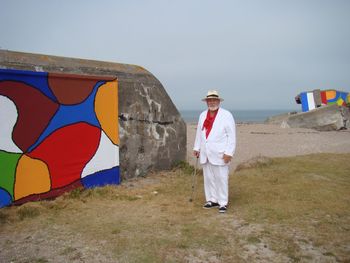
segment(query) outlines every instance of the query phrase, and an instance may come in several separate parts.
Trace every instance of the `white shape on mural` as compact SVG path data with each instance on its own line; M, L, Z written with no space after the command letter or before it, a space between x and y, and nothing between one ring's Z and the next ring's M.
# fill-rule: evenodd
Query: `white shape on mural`
M13 153L22 153L22 152L13 141L12 138L13 127L15 126L17 119L18 116L17 109L14 103L9 98L0 95L0 150L1 150Z
M83 178L84 177L103 170L109 169L114 167L119 166L119 147L113 144L112 142L106 135L102 130L101 133L101 138L99 146L95 154L91 160L87 164L83 170L81 177Z

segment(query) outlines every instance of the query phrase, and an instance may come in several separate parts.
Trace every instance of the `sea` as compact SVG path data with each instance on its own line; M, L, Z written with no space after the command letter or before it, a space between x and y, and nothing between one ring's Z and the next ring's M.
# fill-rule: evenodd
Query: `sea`
M230 110L230 111L233 115L236 123L262 123L269 117L295 111L295 110L278 109L274 109L266 110L268 109L264 109L262 110ZM179 112L186 123L197 123L200 113L204 110L180 110Z

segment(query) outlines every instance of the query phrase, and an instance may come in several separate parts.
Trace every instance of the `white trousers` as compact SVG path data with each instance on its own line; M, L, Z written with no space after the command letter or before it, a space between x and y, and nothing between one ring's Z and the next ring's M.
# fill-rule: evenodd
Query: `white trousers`
M205 197L207 202L209 201L217 203L221 206L228 205L228 179L229 169L228 165L214 165L208 162L203 165L204 187L205 193Z

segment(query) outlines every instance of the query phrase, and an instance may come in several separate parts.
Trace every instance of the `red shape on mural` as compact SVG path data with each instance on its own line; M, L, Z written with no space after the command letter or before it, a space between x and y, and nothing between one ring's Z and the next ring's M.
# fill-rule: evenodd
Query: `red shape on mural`
M17 108L18 114L18 119L14 128L12 136L13 136L13 140L20 149L24 152L36 141L51 119L58 109L59 105L49 99L38 90L26 84L13 81L4 81L0 83L0 94L6 96L14 102Z
M15 203L13 204L18 205L23 204L30 201L37 201L49 198L53 198L63 194L64 193L72 190L77 188L84 187L79 179L78 181L74 182L67 186L61 187L63 188L54 189L46 193L39 194L35 194L22 198L13 202Z
M326 93L325 91L321 91L321 98L322 104L327 104L327 100Z
M85 123L76 123L59 129L49 136L31 152L28 155L33 158L37 158L43 161L48 165L51 179L51 185L53 189L62 187L72 183L80 178L82 171L85 166L94 155L98 147L101 135L101 130L98 128Z
M50 88L58 100L62 104L69 105L78 104L85 100L89 96L97 82L101 81L101 77L87 76L68 74L64 74L48 73L48 81ZM103 77L103 79L109 80L116 79L111 77Z

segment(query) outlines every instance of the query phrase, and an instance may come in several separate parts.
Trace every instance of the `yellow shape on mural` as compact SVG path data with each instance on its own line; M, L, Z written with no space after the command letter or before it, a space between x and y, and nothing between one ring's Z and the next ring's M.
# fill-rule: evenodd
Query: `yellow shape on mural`
M119 145L119 140L118 117L118 88L117 79L106 83L100 86L97 92L95 99L95 110L97 118L99 121L103 130L109 138L115 145Z
M16 171L16 176L14 192L14 199L17 200L32 194L38 194L47 192L50 190L51 184L49 172L47 165L43 161L36 159L31 158L25 155L22 155L18 163Z
M346 103L350 103L350 94L349 92L346 99Z
M327 101L330 100L335 99L336 97L336 91L334 90L327 90L326 93L326 97Z
M342 98L339 98L337 101L337 105L341 106L341 104L342 106L344 102Z

